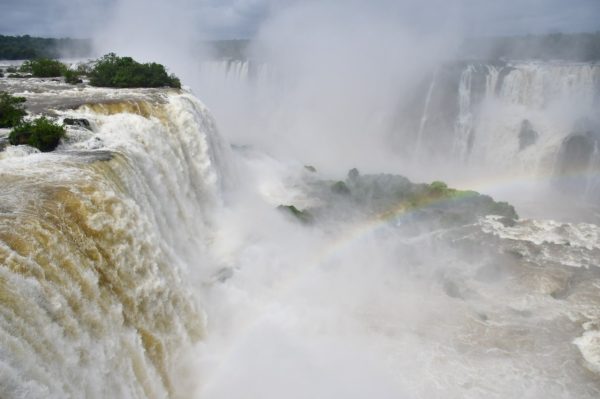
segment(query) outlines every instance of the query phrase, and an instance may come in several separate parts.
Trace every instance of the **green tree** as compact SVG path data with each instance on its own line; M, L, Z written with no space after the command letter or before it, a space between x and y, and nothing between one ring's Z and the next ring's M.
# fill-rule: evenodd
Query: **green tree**
M181 84L178 78L173 75L168 75L163 65L155 63L149 63L141 64L129 57L119 57L113 53L109 53L98 60L89 74L90 80L90 84L94 86L105 87L130 88L141 87L169 87L180 88Z
M24 62L20 68L21 72L27 72L32 73L33 76L38 77L57 77L62 76L67 69L65 65L58 61L46 58L41 58L33 60Z
M26 114L23 103L27 100L23 97L15 97L5 92L0 92L0 128L14 127L20 123Z

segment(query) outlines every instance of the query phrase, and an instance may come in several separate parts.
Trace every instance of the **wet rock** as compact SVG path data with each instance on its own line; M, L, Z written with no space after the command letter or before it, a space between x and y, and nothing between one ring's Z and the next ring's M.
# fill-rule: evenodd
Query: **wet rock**
M536 143L539 136L539 134L534 130L532 125L530 121L526 119L524 119L521 124L519 135L519 150L522 150Z
M69 126L73 126L80 127L84 128L88 130L92 130L90 122L86 119L82 118L66 118L63 120L63 124Z

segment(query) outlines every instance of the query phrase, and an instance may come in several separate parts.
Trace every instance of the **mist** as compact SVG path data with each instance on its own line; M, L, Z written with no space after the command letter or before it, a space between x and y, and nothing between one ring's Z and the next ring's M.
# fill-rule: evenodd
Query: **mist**
M574 342L581 334L583 322L567 316L578 304L560 302L573 281L584 281L579 273L541 256L556 249L568 228L545 221L478 219L450 227L436 220L447 208L430 213L401 212L389 218L377 206L382 197L392 196L389 174L404 175L417 182L441 181L495 195L497 200L518 199L517 210L535 216L573 221L571 212L561 213L571 199L560 199L552 206L539 200L548 196L548 184L539 182L540 171L550 181L561 164L559 152L578 120L592 117L598 94L588 83L598 81L598 71L570 65L540 66L534 63L502 65L481 62L473 67L457 55L480 9L471 2L428 1L256 2L262 12L256 21L244 60L216 60L198 44L207 39L207 30L197 24L201 8L186 0L169 2L121 1L95 40L99 53L114 51L140 60L164 62L208 106L223 137L232 146L226 152L233 171L222 205L211 216L211 233L199 262L192 262L189 283L206 317L206 337L175 360L175 396L201 398L303 398L588 397L598 393L597 375L591 375ZM315 217L307 224L277 207L292 206ZM343 182L351 193L344 199L330 189L337 180ZM483 22L504 14L508 6L481 13ZM530 250L532 232L544 237L534 242L543 249ZM496 34L495 28L478 27L477 35ZM361 174L357 184L347 172L357 167ZM591 221L591 214L577 211L577 221ZM536 212L518 206L533 202ZM519 5L535 11L534 1ZM568 173L582 172L576 164ZM474 86L484 93L476 97Z

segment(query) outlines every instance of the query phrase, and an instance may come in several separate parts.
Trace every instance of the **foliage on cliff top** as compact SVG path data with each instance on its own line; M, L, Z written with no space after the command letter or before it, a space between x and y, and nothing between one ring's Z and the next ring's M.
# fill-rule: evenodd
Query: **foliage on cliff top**
M164 66L157 63L139 63L130 57L120 57L113 53L109 53L96 61L95 65L89 74L90 82L92 86L106 87L125 88L154 87L165 87L165 86L177 88L181 87L180 81L176 76L167 74Z
M26 100L24 97L16 97L4 92L0 92L0 128L9 128L18 125L26 114L23 104Z
M33 121L21 123L13 129L9 135L9 142L13 145L21 145L25 144L36 148L43 152L48 152L54 150L58 145L61 139L65 134L65 128L56 124L44 117L40 117Z

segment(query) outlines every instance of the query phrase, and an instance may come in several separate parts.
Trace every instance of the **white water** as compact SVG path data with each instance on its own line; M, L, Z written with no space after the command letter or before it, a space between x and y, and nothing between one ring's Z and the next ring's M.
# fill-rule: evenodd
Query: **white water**
M0 298L2 345L0 352L0 397L125 397L272 398L279 397L478 398L482 397L593 398L600 394L596 348L600 315L598 311L598 226L524 220L508 228L498 218L487 218L472 227L407 236L396 223L365 229L359 218L306 227L274 209L278 204L295 204L301 208L315 203L306 182L321 176L304 170L300 161L280 160L249 149L230 154L222 144L209 112L189 94L136 90L118 92L126 99L115 104L89 105L59 115L90 118L94 132L71 129L69 140L54 155L9 148L1 161L3 190L0 203ZM74 98L87 103L92 96L115 99L113 90L85 89L81 92L27 93L31 101L50 104ZM464 115L471 109L471 86L464 81ZM107 150L114 159L89 162L104 155ZM495 86L493 77L485 81L488 93ZM235 76L246 76L243 68L235 68ZM33 246L20 238L32 237Z
M0 161L2 188L0 213L0 398L61 398L70 397L167 398L173 390L178 354L203 336L205 326L203 314L189 280L190 266L203 265L202 251L210 237L211 215L221 202L221 184L227 169L225 152L207 110L192 96L171 94L148 101L143 91L123 91L121 96L137 99L61 112L65 116L90 118L94 132L70 129L70 140L55 153L43 154L9 148ZM69 93L55 94L55 100L59 102ZM38 102L37 94L29 94L29 101ZM44 98L51 97L51 92L44 92ZM105 89L107 96L116 93Z
M436 70L433 74L427 93L423 110L423 113L420 120L414 152L414 160L418 161L421 155L422 147L422 140L423 132L428 116L429 107L431 100L436 81L438 71Z

